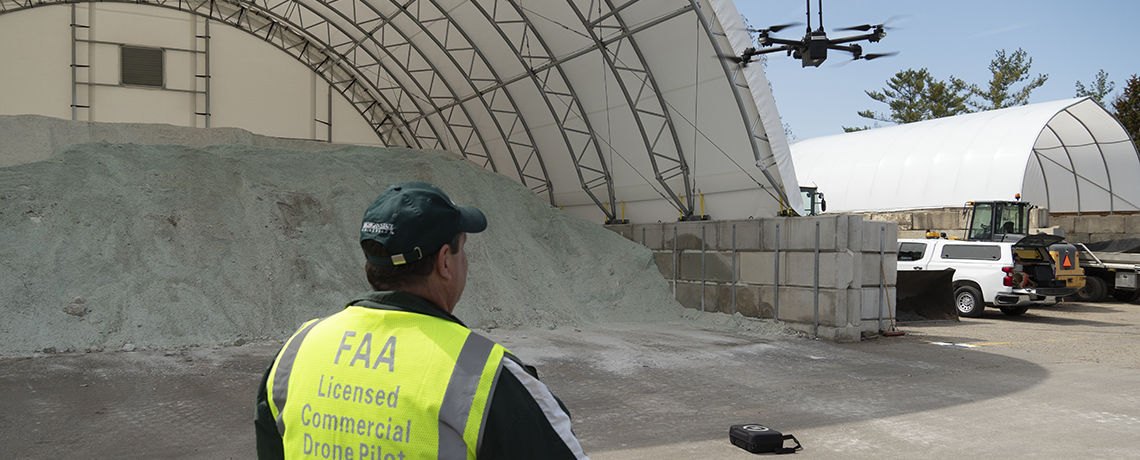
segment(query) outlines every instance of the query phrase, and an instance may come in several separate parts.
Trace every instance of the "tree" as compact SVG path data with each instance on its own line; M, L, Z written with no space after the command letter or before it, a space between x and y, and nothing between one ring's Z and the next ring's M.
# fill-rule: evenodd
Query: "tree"
M969 99L969 85L964 81L950 75L949 81L945 82L930 80L927 97L929 113L931 118L939 118L958 115L970 112L967 103Z
M1116 116L1131 136L1134 142L1140 141L1140 79L1134 74L1127 82L1122 94L1117 97L1113 103L1113 108Z
M1013 86L1018 83L1029 79L1029 70L1032 64L1032 58L1028 57L1026 52L1020 48L1008 57L1004 49L997 51L989 67L992 76L987 89L983 90L976 85L970 85L970 94L976 96L985 102L979 104L971 101L970 104L977 110L993 110L1027 104L1032 91L1046 82L1048 75L1040 74L1035 78L1027 82L1024 87L1019 90L1014 91Z
M908 69L899 72L887 82L887 87L880 92L874 91L865 91L868 96L877 101L885 103L890 107L890 114L879 114L871 110L857 112L862 117L883 122L902 124L961 114L970 112L966 104L969 95L969 86L963 81L951 76L948 82L935 79L926 68L918 70ZM845 132L850 132L870 129L870 126L861 128L844 127Z
M1095 81L1091 84L1091 88L1087 88L1079 81L1076 82L1076 93L1075 97L1089 97L1096 102L1107 109L1106 102L1104 98L1110 94L1115 88L1114 82L1108 81L1108 74L1102 68L1096 76Z

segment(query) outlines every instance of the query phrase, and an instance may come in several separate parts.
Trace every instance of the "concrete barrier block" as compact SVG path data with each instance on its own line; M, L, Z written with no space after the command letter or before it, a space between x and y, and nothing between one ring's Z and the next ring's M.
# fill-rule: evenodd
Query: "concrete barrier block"
M721 251L731 251L733 248L733 238L735 229L735 247L738 251L749 250L756 250L760 249L760 238L761 220L745 220L743 221L723 221L719 222L719 228L717 233L716 248Z
M701 280L726 282L731 281L733 276L731 254L712 251L698 251L686 251L679 254L679 276L683 279L697 281Z
M1100 242L1109 241L1122 238L1122 234L1104 233L1093 233L1089 234L1088 241L1081 241L1084 243L1095 243Z
M863 323L872 322L875 327L871 330L878 330L878 324L881 306L884 329L890 326L890 318L894 317L896 311L895 308L897 297L897 292L894 287L890 287L882 292L882 297L880 297L880 290L876 287L869 287L857 291L861 304L861 319Z
M788 247L783 249L794 251L813 251L817 246L817 223L818 225L818 246L822 252L835 251L837 247L837 237L836 232L839 227L838 223L841 219L846 220L848 216L827 216L823 217L801 218L785 221L785 227L781 229L781 233L787 233L787 239Z
M638 225L634 227L634 241L638 242L655 251L664 250L672 250L671 245L668 247L665 246L664 233L664 224L645 224L643 225Z
M1124 233L1132 236L1129 237L1138 237L1135 235L1140 235L1140 215L1129 215L1125 216Z
M845 297L845 304L847 313L846 318L846 324L851 325L861 325L863 299L861 294L862 290L861 288L852 288L844 291Z
M682 251L690 250L713 249L716 238L717 225L712 222L703 221L701 222L678 222L669 224L666 228L665 245L667 248L671 248L673 243L672 227L676 229L676 244L677 250Z
M633 236L633 225L627 224L622 225L605 225L604 227L620 235L629 240L634 241Z
M755 285L772 285L775 278L775 260L776 256L774 252L743 252L738 255L739 282ZM786 283L787 277L787 252L780 252L780 284Z
M816 265L813 252L795 252L789 253L787 265L781 268L781 272L786 272L786 286L811 287L815 286ZM821 253L818 268L820 286L835 288L827 283L827 274L835 270L834 258L830 258L827 253Z
M932 211L915 214L913 227L909 230L921 231L930 230L941 232L950 229L959 229L965 226L961 211ZM900 225L899 228L900 232L905 229Z
M898 233L898 239L921 239L926 237L926 230L914 230L906 231L900 230Z
M889 251L897 246L898 232L898 226L885 222L862 222L862 241L861 250L864 252L879 252L880 248L880 243L884 241L886 250Z
M704 297L704 304L698 307L698 309L707 312L715 313L720 311L719 290L718 284L713 282L705 282L702 289Z
M873 213L869 219L865 219L865 221L878 222L891 222L895 223L897 227L908 230L923 228L914 222L921 222L924 218L923 213L911 212L888 212L886 213Z
M686 282L678 282L676 286L676 299L684 307L700 311L702 307L702 287L700 283Z
M1083 244L1091 243L1091 235L1088 233L1077 233L1074 232L1070 233L1066 233L1065 240L1071 243L1085 243Z
M862 216L856 215L848 215L847 237L848 241L846 248L858 253L863 250L863 236L864 224L866 221Z
M1075 226L1075 231L1081 233L1089 233L1093 234L1102 233L1124 233L1124 215L1099 216L1085 215L1076 217Z
M774 295L776 288L769 286L750 286L750 289L754 289L757 293L757 309L758 307L757 317L764 319L775 319L775 308L774 303L775 299Z
M851 249L852 244L851 233L851 226L859 226L863 219L858 216L847 215L839 217L836 223L836 243L835 247L836 251L841 251ZM854 245L859 245L857 241Z
M884 280L884 284L889 285L895 285L897 280L897 252L887 252L881 260L879 253L862 253L861 260L857 261L861 269L861 278L858 279L861 286L866 287L876 287L880 285L880 280Z
M674 258L671 252L654 251L653 258L655 263L663 277L667 280L672 281L674 276Z
M856 279L855 254L848 251L836 253L819 253L819 285L824 288L836 289L850 287ZM781 267L781 274L786 276L784 283L790 286L796 286L811 287L815 285L815 257L814 252L794 252L788 254L786 267Z
M1050 215L1049 222L1054 226L1058 226L1065 229L1067 235L1075 232L1075 216L1063 215Z
M758 317L759 313L759 292L758 288L739 284L734 286L726 283L717 285L717 295L718 309L721 313L730 314L740 313L744 316L753 317ZM733 296L735 290L735 299Z
M815 326L815 309L814 292L812 288L789 287L780 288L779 320L784 321ZM836 289L821 289L819 293L819 325L824 326L836 326Z
M853 290L842 288L835 290L834 296L834 312L832 318L827 324L831 326L844 326L852 323L852 319L858 319L858 310L853 310L850 305L848 293Z
M761 220L761 251L774 251L777 247L781 251L788 251L789 231L787 223L790 218L770 218Z
M848 223L851 216L845 215L833 215L818 217L774 218L760 220L760 240L759 249L763 251L774 251L778 246L781 252L786 251L812 251L816 248L815 224L820 222L820 246L822 251L832 251L849 246ZM844 235L837 235L837 231L843 231Z

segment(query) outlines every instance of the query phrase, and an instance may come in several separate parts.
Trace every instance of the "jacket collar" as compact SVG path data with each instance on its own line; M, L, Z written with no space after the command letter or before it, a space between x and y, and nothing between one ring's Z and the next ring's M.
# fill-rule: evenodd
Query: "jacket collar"
M462 326L467 327L464 323L435 304L420 297L401 291L375 291L364 294L349 302L346 306L357 306L382 310L405 311L428 315L457 323Z

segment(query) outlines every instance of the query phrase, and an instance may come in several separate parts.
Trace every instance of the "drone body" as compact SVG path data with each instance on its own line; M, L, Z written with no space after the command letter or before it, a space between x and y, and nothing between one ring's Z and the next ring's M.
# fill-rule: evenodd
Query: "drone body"
M749 31L758 34L757 42L762 48L748 48L738 57L729 57L732 61L747 65L754 56L782 51L786 52L788 56L801 60L803 67L818 67L826 60L829 49L851 53L853 60L863 59L868 60L894 55L898 53L872 54L863 55L861 46L852 42L866 40L872 43L876 43L886 36L884 24L872 25L868 24L840 29L844 31L855 30L869 32L864 34L834 39L828 38L823 26L822 0L819 0L819 29L811 30L810 0L806 0L808 21L806 35L801 40L788 40L771 36L772 33L798 24L786 24L774 26L764 29L749 29Z

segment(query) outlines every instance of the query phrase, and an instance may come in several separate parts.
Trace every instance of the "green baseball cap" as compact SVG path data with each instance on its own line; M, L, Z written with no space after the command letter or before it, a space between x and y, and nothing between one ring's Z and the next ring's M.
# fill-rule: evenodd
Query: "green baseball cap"
M435 253L452 240L459 232L476 233L486 230L487 224L485 216L479 209L469 206L458 206L441 190L433 185L422 182L406 182L388 187L365 211L359 241L373 240L383 244L394 255L390 257L381 257L365 254L368 261L377 265L399 265L416 261Z

